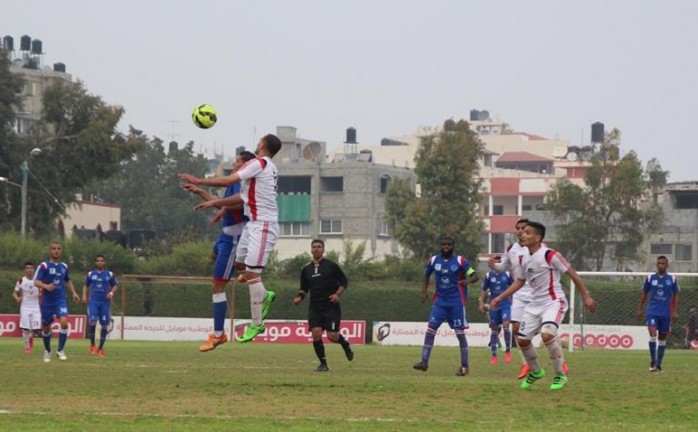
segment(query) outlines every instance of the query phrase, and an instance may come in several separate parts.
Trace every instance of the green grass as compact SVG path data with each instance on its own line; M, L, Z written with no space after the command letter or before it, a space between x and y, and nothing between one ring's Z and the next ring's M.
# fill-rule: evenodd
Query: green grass
M471 375L463 378L454 376L459 356L457 348L435 347L428 373L414 371L411 366L420 359L420 347L355 346L356 358L349 364L338 346L326 346L331 372L322 374L313 372L316 364L312 345L228 344L204 355L197 351L198 343L109 341L106 347L106 359L89 356L86 341L69 341L67 347L68 361L43 363L40 339L33 355L23 355L20 339L0 339L0 431L72 431L93 430L166 431L213 430L267 431L280 430L303 431L497 431L538 430L595 431L696 430L698 352L668 350L662 375L651 375L647 370L647 353L597 350L567 354L571 370L569 385L557 393L548 390L552 372L527 392L518 388L516 364L490 367L486 349L471 349ZM548 366L547 354L541 351L544 367Z

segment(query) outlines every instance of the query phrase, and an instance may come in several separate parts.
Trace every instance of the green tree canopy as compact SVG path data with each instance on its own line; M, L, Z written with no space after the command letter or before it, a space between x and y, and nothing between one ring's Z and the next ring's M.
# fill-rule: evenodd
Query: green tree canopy
M180 188L176 173L187 172L203 177L207 170L207 161L193 153L193 143L189 143L181 149L166 152L162 141L158 138L149 138L136 131L131 130L136 137L145 143L131 159L123 162L110 178L93 184L92 189L93 193L105 202L121 204L122 208L122 225L124 230L145 229L156 231L159 236L168 237L176 236L180 240L198 238L203 234L216 232L207 221L210 214L192 211L199 199Z
M558 220L558 247L578 269L588 269L601 270L607 253L607 245L615 244L614 258L621 267L625 261L638 260L638 247L647 235L660 227L663 217L661 209L654 200L648 199L651 189L663 186L668 175L655 159L644 170L635 152L631 151L619 159L604 157L593 157L584 180L584 186L575 185L566 179L558 181L547 194L547 205ZM615 129L610 135L619 141L620 133Z
M405 182L394 181L389 188L386 200L386 211L388 219L395 224L395 234L401 244L416 257L423 258L434 252L440 237L444 235L453 236L456 240L456 252L473 258L479 250L482 233L482 222L478 219L477 209L480 202L480 193L479 161L483 155L483 145L466 121L447 120L442 131L435 132L422 138L415 159L415 170L421 190L420 197L409 196L407 192L410 188Z

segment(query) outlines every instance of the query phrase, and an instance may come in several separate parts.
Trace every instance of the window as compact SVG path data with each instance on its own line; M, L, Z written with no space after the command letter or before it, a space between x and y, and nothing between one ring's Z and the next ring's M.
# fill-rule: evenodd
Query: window
M343 177L320 177L320 192L343 192Z
M280 224L281 236L310 236L310 224L306 222L284 222Z
M322 220L320 227L320 232L324 234L342 234L342 220Z
M118 222L114 221L110 221L109 224L109 230L114 231L118 230Z
M390 183L390 177L387 175L383 175L380 179L380 193L386 194L384 193L386 193Z
M676 261L692 261L692 245L688 244L676 244L675 247L675 257L674 257Z
M503 215L504 213L504 209L503 205L493 205L493 215Z
M522 211L532 211L532 205L528 204L529 205L523 204L522 207Z
M650 246L650 254L655 255L671 255L673 249L672 244L660 243L652 243Z
M311 194L311 176L279 176L277 185L279 194Z
M379 223L379 235L384 236L390 236L390 229L388 221L385 219L381 219Z

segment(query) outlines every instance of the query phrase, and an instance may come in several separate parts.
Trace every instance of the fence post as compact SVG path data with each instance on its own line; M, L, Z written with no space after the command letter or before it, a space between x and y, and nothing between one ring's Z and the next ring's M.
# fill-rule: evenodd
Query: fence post
M574 281L570 280L570 310L569 319L570 331L568 345L568 351L573 353L574 349L574 320L576 291L576 287Z

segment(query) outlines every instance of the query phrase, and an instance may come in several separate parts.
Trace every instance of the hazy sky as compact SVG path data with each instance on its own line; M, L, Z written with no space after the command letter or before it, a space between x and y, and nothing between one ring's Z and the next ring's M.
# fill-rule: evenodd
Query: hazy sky
M341 144L347 127L356 126L361 144L379 144L381 138L413 132L417 127L438 125L448 118L467 118L471 108L487 109L517 130L568 140L574 146L590 139L590 123L600 121L623 132L622 152L634 149L644 162L655 156L671 174L670 181L698 180L694 168L698 142L694 128L698 114L698 57L692 45L698 42L698 1L592 0L579 1L495 0L353 0L223 1L128 0L112 1L74 0L4 0L0 12L0 36L13 35L17 48L22 34L43 40L44 64L66 63L67 71L107 102L124 106L127 112L120 128L125 131L129 124L168 141L173 133L179 142L194 140L198 148L216 148L231 156L238 145L253 147L253 140L281 125L296 126L301 137L326 141L330 150ZM219 112L219 123L211 130L199 130L191 123L191 109L199 103L213 104Z

